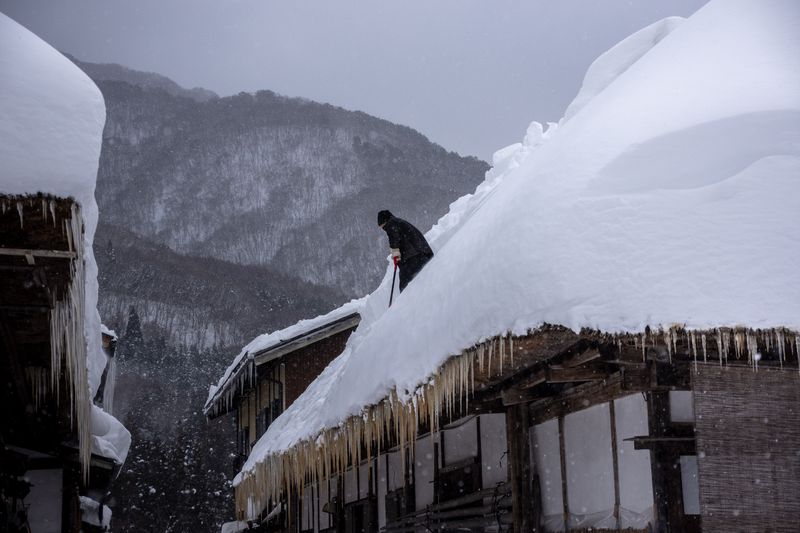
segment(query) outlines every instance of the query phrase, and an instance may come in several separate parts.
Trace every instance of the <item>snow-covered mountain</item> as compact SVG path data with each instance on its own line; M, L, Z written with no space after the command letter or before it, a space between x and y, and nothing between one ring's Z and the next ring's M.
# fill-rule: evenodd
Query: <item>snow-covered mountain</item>
M147 89L160 89L174 96L180 96L187 97L200 102L206 101L219 96L212 91L198 87L186 89L167 77L153 72L145 72L131 69L117 63L95 63L83 62L68 54L64 54L96 82L101 81L120 81Z
M336 286L352 297L367 291L380 279L386 247L385 236L376 228L375 217L378 209L389 208L427 229L455 199L479 183L488 167L483 161L448 152L411 129L356 112L300 99L287 98L268 91L200 101L172 94L150 84L135 85L126 81L109 80L107 75L96 80L105 96L108 113L97 193L104 223L126 228L140 236L166 245L181 254L212 257L243 265L265 265L312 282ZM90 74L99 69L85 65Z

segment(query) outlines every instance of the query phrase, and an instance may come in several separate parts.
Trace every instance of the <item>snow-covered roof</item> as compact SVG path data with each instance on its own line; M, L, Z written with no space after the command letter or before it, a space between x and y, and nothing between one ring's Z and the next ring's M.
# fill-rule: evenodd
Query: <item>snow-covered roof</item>
M270 352L269 356L263 358L259 363L263 364L285 352L277 352L277 348L286 346L332 324L341 322L353 318L356 323L366 298L353 300L327 313L314 318L302 320L286 328L258 336L245 346L234 359L216 385L211 385L208 397L204 407L204 412L209 416L221 400L231 397L238 383L249 380L247 374L247 363L253 361L256 356ZM348 322L347 327L355 325Z
M40 193L59 198L71 198L78 204L77 219L71 228L77 239L78 259L74 262L75 280L85 279L83 290L74 291L76 301L68 303L82 315L86 349L64 351L86 354L85 365L82 357L72 374L75 380L87 380L91 393L87 393L86 386L76 382L75 389L81 404L77 418L84 466L88 465L91 395L97 389L106 360L101 348L101 326L97 306L97 268L92 249L98 214L94 193L106 113L102 94L93 82L74 64L48 44L7 16L0 14L0 162L0 196L11 198ZM77 320L70 310L60 314L66 320ZM17 205L22 220L27 205L20 201ZM72 339L82 344L83 339Z
M112 338L113 339L117 341L118 337L116 333L113 329L108 328L106 325L101 323L101 334L105 335Z
M94 192L101 145L101 137L105 122L105 104L101 93L94 83L76 66L56 50L7 16L0 14L0 138L0 192L9 194L46 193L61 197L72 197L85 207L94 202Z
M800 177L800 31L800 4L790 0L715 0L684 22L668 19L642 30L608 51L590 68L573 115L545 132L534 122L523 143L499 151L487 178L474 195L460 199L427 235L437 255L387 311L390 272L364 305L362 321L344 351L272 425L255 446L235 483L257 474L256 466L343 423L395 391L401 400L430 378L449 357L500 333L522 334L545 323L623 333L681 324L690 330L743 325L754 328L785 327L800 331L800 212L795 205Z

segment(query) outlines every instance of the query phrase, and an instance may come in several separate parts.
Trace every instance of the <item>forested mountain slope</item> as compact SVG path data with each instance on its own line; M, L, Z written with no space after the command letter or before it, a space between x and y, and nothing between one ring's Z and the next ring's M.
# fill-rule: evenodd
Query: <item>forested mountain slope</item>
M312 282L336 287L353 297L373 288L385 266L385 238L375 225L375 214L382 208L392 209L427 230L454 199L473 189L488 168L484 162L448 152L415 131L361 113L295 98L283 97L268 91L200 101L124 82L96 79L105 97L108 113L97 193L102 220L187 255L212 257L243 265L265 265Z

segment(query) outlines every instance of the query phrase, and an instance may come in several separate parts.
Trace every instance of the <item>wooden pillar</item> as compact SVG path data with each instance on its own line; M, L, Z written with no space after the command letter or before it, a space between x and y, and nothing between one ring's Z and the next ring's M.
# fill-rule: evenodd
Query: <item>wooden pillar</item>
M679 453L665 445L656 445L651 448L651 465L653 485L655 533L676 533L682 531L682 493L679 460ZM650 437L669 437L671 432L670 425L670 409L668 392L647 392L648 422Z
M612 449L612 460L614 480L614 493L615 497L613 514L615 519L615 528L617 532L621 530L620 508L621 504L618 447L616 421L615 404L615 400L611 399L609 403L609 410L610 430Z
M509 474L512 491L512 505L513 529L514 533L524 533L536 531L536 522L533 513L535 506L532 500L531 479L530 450L528 433L530 425L530 418L527 405L523 404L507 406L506 417Z
M559 449L560 464L562 497L563 521L565 530L569 530L569 512L568 489L568 475L566 465L567 460L566 456L565 433L565 421L564 416L558 416L558 423Z

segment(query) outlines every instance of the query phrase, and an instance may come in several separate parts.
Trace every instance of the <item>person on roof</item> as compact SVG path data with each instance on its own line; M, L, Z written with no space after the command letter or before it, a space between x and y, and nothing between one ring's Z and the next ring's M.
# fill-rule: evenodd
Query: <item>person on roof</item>
M400 279L399 288L401 292L422 269L434 254L424 236L419 230L410 223L400 218L396 217L388 210L381 210L378 214L378 224L387 234L392 257L395 264L400 269Z

